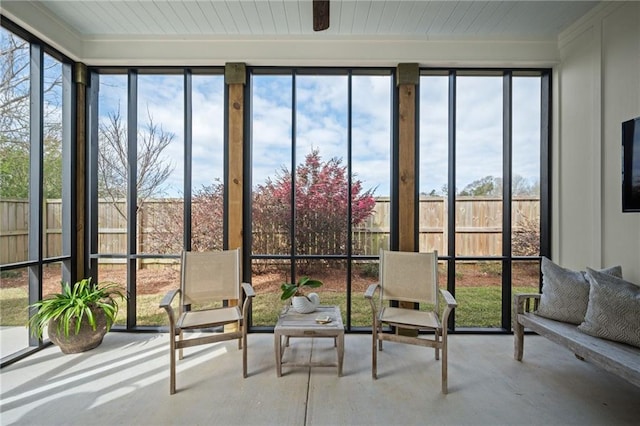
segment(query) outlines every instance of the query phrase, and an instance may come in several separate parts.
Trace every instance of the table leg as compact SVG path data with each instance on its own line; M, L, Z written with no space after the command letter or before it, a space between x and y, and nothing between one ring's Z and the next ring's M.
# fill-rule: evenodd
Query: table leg
M274 333L274 342L276 362L276 369L277 377L281 377L282 373L282 360L281 341L281 337L279 333Z
M343 368L344 348L344 333L341 333L337 338L337 345L338 367L338 376L341 377L342 375Z

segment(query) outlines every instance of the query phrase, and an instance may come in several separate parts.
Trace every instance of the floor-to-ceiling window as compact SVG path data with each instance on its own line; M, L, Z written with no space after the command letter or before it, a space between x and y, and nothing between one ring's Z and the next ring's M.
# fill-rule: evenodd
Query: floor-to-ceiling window
M71 61L3 18L3 25L0 29L0 64L1 68L0 111L0 263L2 267L0 291L0 333L2 364L9 362L41 344L25 327L28 317L27 306L47 295L59 291L61 281L72 281L71 254L71 214L72 206L71 156L74 140L72 126L75 111Z
M455 293L459 306L455 312L455 328L477 328L510 329L510 302L512 292L537 291L540 283L539 258L547 254L548 246L549 229L548 187L541 187L541 181L548 182L548 159L542 157L540 152L547 152L549 138L548 113L550 99L548 71L442 70L423 70L420 79L419 241L421 251L438 250L441 261L440 284Z
M370 325L370 311L362 295L367 285L377 278L377 256L380 248L389 247L393 78L391 70L303 69L252 69L250 83L251 121L251 234L245 236L251 248L251 280L260 297L253 301L253 326L273 326L284 303L280 299L280 285L306 276L319 279L325 284L317 290L322 303L339 305L348 328Z
M90 215L91 231L90 246L91 270L98 280L115 282L128 292L128 302L122 304L117 325L132 329L148 326L155 327L167 324L166 313L158 308L159 302L169 289L179 287L179 256L182 249L199 251L222 249L224 154L224 78L221 69L117 69L101 68L91 72L90 119L92 133L90 149Z

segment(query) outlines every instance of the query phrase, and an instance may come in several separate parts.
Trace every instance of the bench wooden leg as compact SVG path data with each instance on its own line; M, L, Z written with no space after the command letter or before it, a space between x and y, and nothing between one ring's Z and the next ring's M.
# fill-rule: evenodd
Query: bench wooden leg
M517 320L514 320L514 360L521 361L523 357L523 348L524 330L524 326L518 323Z

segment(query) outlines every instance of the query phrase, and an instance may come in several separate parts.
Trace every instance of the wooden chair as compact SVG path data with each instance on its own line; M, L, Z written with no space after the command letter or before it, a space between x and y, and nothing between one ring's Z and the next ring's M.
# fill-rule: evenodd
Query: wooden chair
M439 352L442 351L442 393L447 394L447 322L450 314L457 305L453 296L446 290L438 289L437 262L438 256L436 251L429 253L401 252L380 250L379 283L371 284L365 292L365 298L369 299L373 311L372 368L372 378L377 379L377 352L383 350L383 340L435 348L435 360L440 359ZM446 303L441 322L439 314L439 293ZM393 333L384 333L382 327L386 324L393 327ZM379 304L377 307L374 298L375 291L380 289ZM391 301L398 302L399 307L389 306ZM420 334L421 331L433 332L432 339L430 334ZM420 310L413 309L419 303Z
M246 320L254 293L252 285L240 281L240 249L213 252L182 252L180 288L169 291L161 301L160 307L165 309L169 317L170 333L170 395L176 392L175 363L175 351L179 350L179 359L183 358L182 348L229 340L238 339L238 347L243 350L243 377L247 378L247 327ZM208 334L186 339L183 332L187 330L207 329L227 325L223 332ZM177 318L171 304L177 294L180 298ZM224 301L237 301L237 306L225 306ZM241 287L246 298L241 299Z

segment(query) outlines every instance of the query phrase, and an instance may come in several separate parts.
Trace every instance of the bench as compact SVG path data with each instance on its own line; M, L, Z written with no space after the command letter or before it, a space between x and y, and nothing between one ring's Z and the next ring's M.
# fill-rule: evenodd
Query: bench
M566 347L574 353L578 359L590 362L608 371L625 379L640 388L640 348L591 336L578 330L578 325L561 322L542 317L535 314L540 300L540 294L516 294L513 299L514 358L521 362L523 355L524 333L525 327L556 343Z

